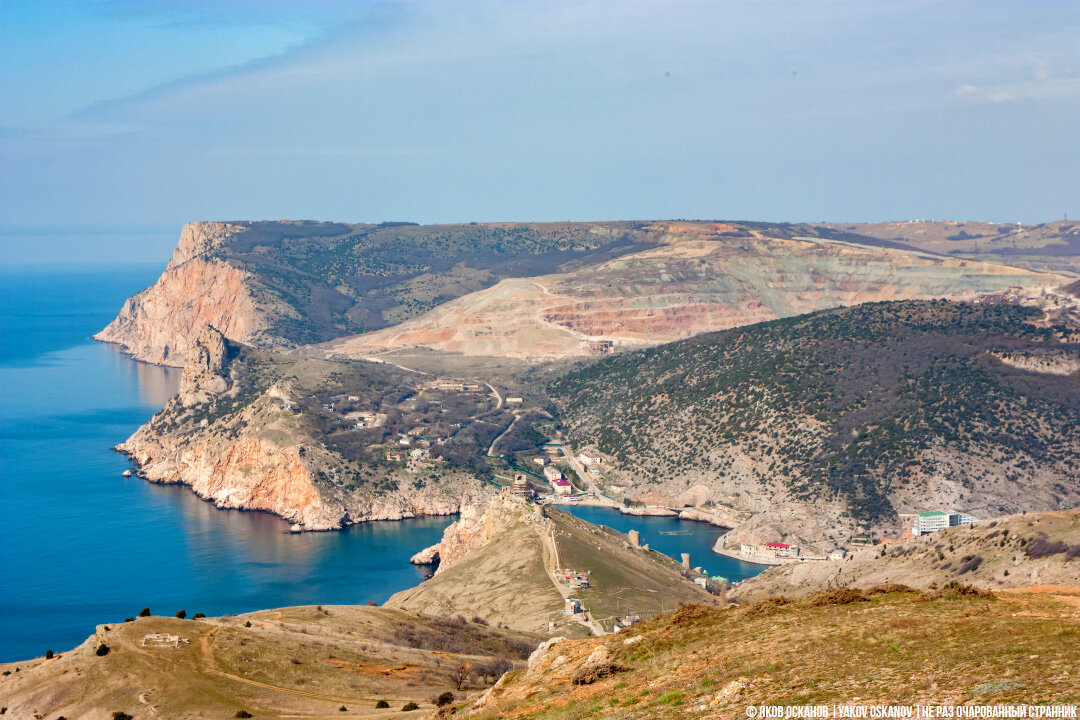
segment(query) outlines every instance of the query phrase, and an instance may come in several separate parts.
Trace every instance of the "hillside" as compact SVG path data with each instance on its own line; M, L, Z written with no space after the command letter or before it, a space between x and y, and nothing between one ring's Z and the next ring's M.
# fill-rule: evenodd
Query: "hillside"
M503 278L549 273L576 261L610 257L647 246L648 241L633 223L567 224L476 224L421 226L409 223L359 224L284 221L278 222L203 222L186 225L168 267L154 285L129 299L113 322L95 337L119 345L139 360L179 366L204 325L213 325L230 338L266 348L292 347L385 327L419 314L443 302L492 285Z
M691 582L693 574L659 552L631 548L624 535L592 525L551 507L542 515L525 503L504 497L491 501L486 507L466 509L460 520L448 528L439 547L440 565L433 578L389 598L385 606L426 614L443 615L477 613L491 621L518 630L546 634L576 635L609 632L617 619L629 610L645 618L686 602L713 603L719 600ZM552 579L557 567L587 574L591 587L573 589ZM588 623L569 620L564 613L564 598L579 598L588 612Z
M1035 326L1040 312L1019 306L935 301L867 304L712 334L584 364L551 383L550 390L574 445L594 445L616 461L604 481L609 491L671 505L712 504L753 514L729 536L729 540L782 540L830 549L863 530L900 535L898 514L948 507L986 518L1006 513L1073 507L1080 503L1080 374L1075 363L1080 354L1074 331Z
M220 618L192 619L141 617L132 621L100 626L82 645L52 658L0 665L0 702L5 717L19 719L64 717L83 720L107 720L120 711L140 720L167 718L298 717L313 719L351 717L379 718L428 716L434 708L431 699L446 691L463 698L467 692L490 684L504 671L526 658L537 642L533 637L460 618L427 618L384 608L341 606L283 608ZM143 642L147 635L171 634L180 641L174 645ZM455 671L464 665L472 669L462 688L457 687ZM411 714L400 711L410 701L420 708ZM379 699L387 701L387 710L374 709Z
M1004 263L1046 272L1065 272L1080 276L1080 222L1065 220L1034 225L1008 224L985 222L916 220L884 223L832 223L824 225L832 230L846 232L891 242L901 246L921 249L943 254Z
M1066 283L1067 278L994 264L914 253L894 243L821 226L757 223L647 222L480 224L420 226L402 223L375 225L284 222L197 223L186 226L169 266L154 285L129 299L113 322L95 337L119 345L139 360L179 366L204 325L213 325L229 338L269 350L332 342L316 352L353 357L410 346L468 354L543 359L604 353L617 346L651 344L758 321L873 300L946 297L960 299L1022 286L1029 294Z
M425 514L451 514L484 496L489 469L480 456L513 418L482 385L468 391L451 379L445 387L439 378L398 368L386 363L325 361L274 354L229 341L213 328L205 328L189 353L178 395L119 448L137 462L139 475L155 482L184 484L219 506L272 512L305 529L323 530L374 519L397 519Z
M834 591L796 601L776 598L739 608L719 609L689 606L604 639L576 639L541 645L524 668L510 673L465 716L480 720L618 717L626 720L676 718L746 718L748 706L850 705L865 706L1056 704L1075 705L1080 699L1075 674L1080 664L1080 595L1075 587L1050 593L1019 592L984 598L962 587L926 594L886 586L866 594Z
M728 596L740 602L778 595L804 595L835 587L867 588L883 583L900 583L921 589L957 581L990 591L1031 585L1050 586L1076 585L1080 580L1080 509L1056 512L1019 514L994 519L972 527L952 527L903 542L863 548L842 560L772 567L759 575L735 585Z

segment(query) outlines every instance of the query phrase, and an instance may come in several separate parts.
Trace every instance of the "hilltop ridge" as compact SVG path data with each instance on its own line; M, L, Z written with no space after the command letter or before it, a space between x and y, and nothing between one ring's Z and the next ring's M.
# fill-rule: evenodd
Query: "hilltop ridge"
M406 347L537 360L588 356L820 309L876 300L938 297L965 299L1018 287L1031 296L1069 282L1066 276L910 249L903 244L818 225L773 223L714 222L480 223L422 226L407 223L353 224L302 221L246 222L197 222L184 227L169 265L155 284L128 299L114 320L96 336L143 361L179 366L204 325L216 326L226 337L265 349L280 350L316 345L315 354L354 357Z

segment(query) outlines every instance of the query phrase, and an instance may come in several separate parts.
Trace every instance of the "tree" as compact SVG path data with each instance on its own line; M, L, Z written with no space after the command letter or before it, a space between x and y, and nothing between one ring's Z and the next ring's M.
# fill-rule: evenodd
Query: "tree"
M447 691L439 695L435 700L433 704L439 707L447 705L454 702L455 696L453 692Z
M462 690L469 680L472 674L472 666L468 663L464 664L460 664L454 667L451 672L451 679L457 689Z
M52 659L54 656L53 650L49 649L48 649L45 654L45 659Z
M176 612L176 618L181 619L185 619L186 617L186 611L182 609Z
M144 607L140 612L138 616L139 617L149 617L151 613L149 607Z

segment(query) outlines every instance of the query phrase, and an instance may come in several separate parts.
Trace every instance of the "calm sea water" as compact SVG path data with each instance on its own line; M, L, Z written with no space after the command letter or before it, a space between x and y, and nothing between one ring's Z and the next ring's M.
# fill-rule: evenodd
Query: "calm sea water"
M172 614L181 609L213 615L300 604L357 604L379 601L422 580L423 571L407 563L414 551L437 542L452 517L368 524L333 533L288 534L286 523L268 514L219 510L181 487L152 485L138 478L121 478L128 461L110 450L159 409L176 391L180 371L137 363L89 337L113 317L126 297L155 281L160 265L105 268L91 271L0 271L0 524L0 662L24 659L73 647L92 633L95 624L119 622L148 605L155 614ZM671 518L631 517L601 508L573 508L578 517L625 531L635 527L654 548L675 556L690 551L693 564L736 581L761 570L710 552L719 530L710 526Z
M706 523L680 520L676 517L624 515L615 509L592 506L561 506L577 517L598 525L605 525L623 533L633 529L639 531L641 543L649 543L651 548L679 560L683 552L689 553L692 568L699 566L711 576L720 576L734 582L756 575L764 570L765 566L746 563L714 553L711 549L724 530Z
M161 266L112 268L83 272L0 270L0 518L0 661L23 659L73 647L92 633L95 624L121 621L148 605L155 614L171 614L180 609L212 615L288 605L379 602L422 579L422 572L407 562L412 553L437 541L452 517L366 524L338 533L290 535L284 522L267 514L219 510L180 487L155 486L137 478L120 477L128 462L110 450L156 412L176 390L180 371L138 364L89 337L113 317L127 296L153 282Z

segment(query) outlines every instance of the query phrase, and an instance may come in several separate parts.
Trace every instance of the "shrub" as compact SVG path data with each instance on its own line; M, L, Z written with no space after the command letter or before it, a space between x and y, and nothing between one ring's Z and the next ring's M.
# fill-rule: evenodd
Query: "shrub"
M179 619L185 619L186 617L186 611L182 609L176 612L175 617Z
M881 594L899 592L919 592L911 587L903 584L890 582L876 585L865 591L867 595Z
M576 685L586 685L594 683L602 679L613 676L615 673L628 669L612 661L601 661L581 666L571 676L571 682Z
M94 653L98 656L102 657L106 656L110 651L110 647L104 644L100 644Z
M193 619L201 619L205 618L205 614L201 612L197 612L193 615Z
M389 708L389 703L385 700L381 699L376 702L375 707L377 709L382 709Z
M54 656L53 650L49 649L48 649L45 654L45 659L52 659Z
M865 601L868 599L860 590L852 588L838 588L821 592L814 596L811 605L815 607Z
M972 556L965 561L959 568L959 574L965 574L977 570L983 560L981 556Z
M339 712L345 712L347 711L347 707L343 705L340 707L339 708Z
M415 710L419 708L418 704L412 701L411 701L402 706L402 711L410 711Z
M435 699L433 704L439 707L447 705L454 702L455 696L453 692L447 691L441 694Z
M1029 556L1034 559L1045 557L1056 554L1065 553L1070 549L1068 545L1062 541L1052 541L1045 537L1037 537L1029 542L1026 547L1026 551Z
M139 617L149 617L151 613L149 607L144 607L140 612L138 616Z
M245 628L249 628L253 626L252 625L250 621L246 621L244 625Z
M125 623L134 622L134 618L132 617L126 617L124 621Z
M134 720L133 716L125 712L121 711L115 711L112 716L112 720Z
M236 718L252 718L253 716L251 713L245 710L241 709L236 712L234 716Z

